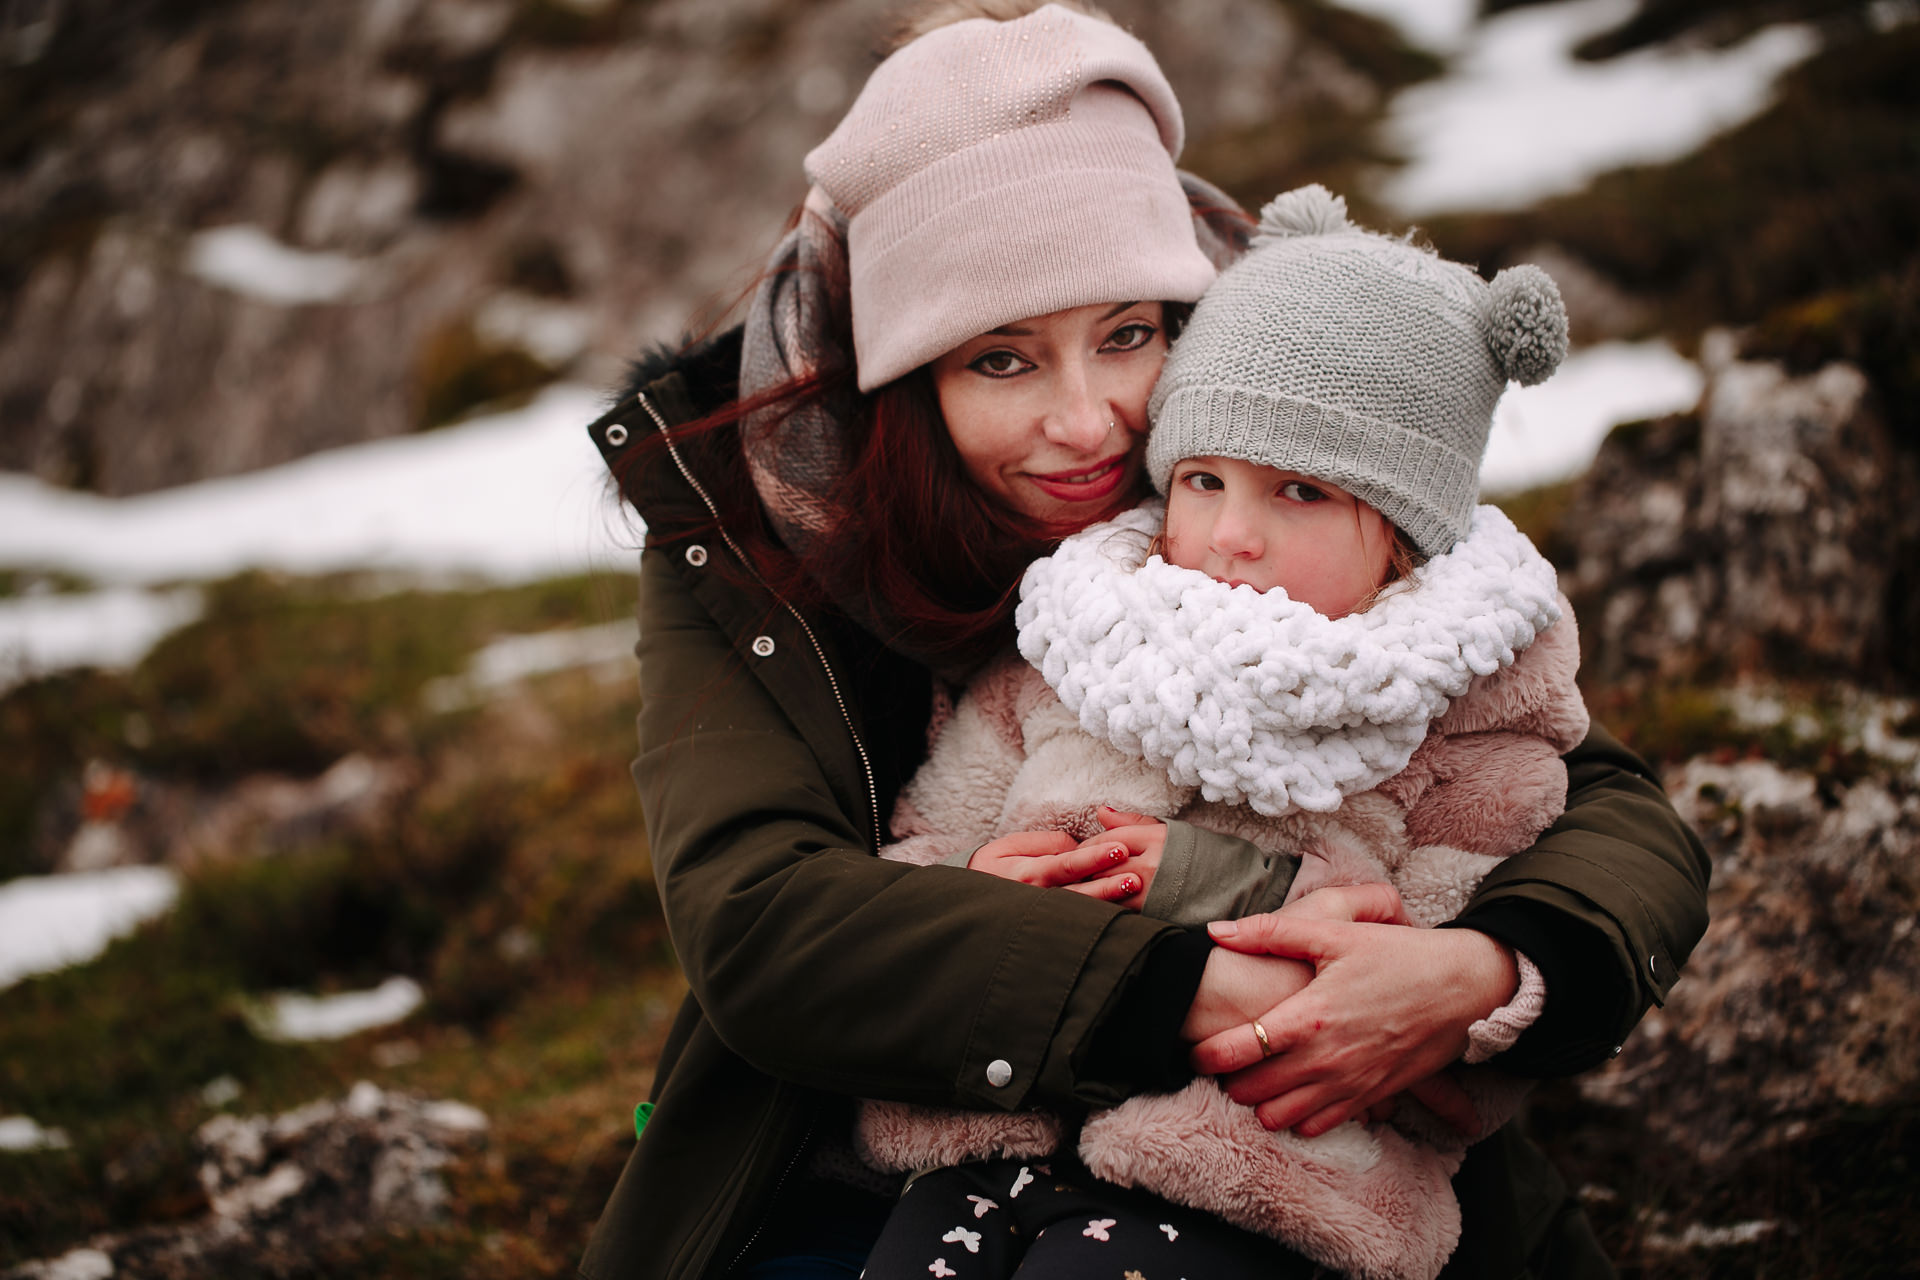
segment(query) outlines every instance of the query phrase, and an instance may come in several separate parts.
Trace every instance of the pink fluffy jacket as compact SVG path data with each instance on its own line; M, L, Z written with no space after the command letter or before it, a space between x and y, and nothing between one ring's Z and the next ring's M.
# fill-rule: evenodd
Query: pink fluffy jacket
M1163 516L1152 503L1070 540L1028 572L1019 613L1022 660L1008 657L977 676L949 715L936 716L929 759L900 795L886 858L916 863L963 862L982 842L1020 830L1060 829L1084 839L1101 831L1093 811L1101 803L1239 837L1250 853L1226 866L1197 866L1192 842L1170 838L1144 909L1184 924L1272 908L1324 884L1391 882L1420 926L1455 916L1492 865L1529 845L1563 809L1567 777L1559 757L1586 734L1587 714L1574 683L1578 659L1575 625L1549 565L1494 507L1482 507L1467 538L1361 614L1330 621L1276 593L1227 587L1146 554ZM1382 1280L1432 1280L1458 1243L1459 1211L1450 1183L1467 1140L1409 1105L1389 1124L1348 1123L1315 1139L1270 1132L1204 1076L1176 1094L1136 1098L1088 1118L1078 1134L1078 1154L1093 1172L1262 1232L1345 1274ZM1058 1116L954 1111L870 1101L860 1107L855 1146L874 1168L909 1172L983 1158L1045 1156L1067 1140ZM1486 1067L1461 1069L1487 1134L1510 1117L1525 1087Z

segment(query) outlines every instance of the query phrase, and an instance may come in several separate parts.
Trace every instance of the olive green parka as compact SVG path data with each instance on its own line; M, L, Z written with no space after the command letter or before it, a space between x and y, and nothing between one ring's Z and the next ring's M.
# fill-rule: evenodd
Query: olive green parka
M848 623L790 608L755 581L722 534L684 536L710 514L708 495L742 464L732 433L680 437L673 430L734 396L738 332L680 357L658 357L636 369L630 390L589 429L649 529L639 575L640 754L633 764L666 922L690 988L659 1060L648 1123L593 1235L581 1271L595 1280L724 1277L742 1270L783 1190L790 1192L815 1142L844 1135L855 1096L987 1109L1112 1105L1134 1086L1092 1077L1086 1050L1103 1017L1175 928L1076 894L1050 892L952 867L909 867L874 857L895 793L923 757L932 677ZM1600 732L1569 756L1568 812L1535 847L1496 869L1460 920L1528 951L1549 976L1549 1014L1501 1061L1514 1070L1547 1075L1587 1069L1613 1052L1650 1003L1662 1000L1705 925L1706 858L1640 761ZM1552 1249L1594 1252L1562 1182L1517 1132L1480 1143L1457 1180L1467 1227L1449 1277L1575 1273ZM990 1063L1012 1067L1004 1085L989 1080ZM622 467L636 449L646 465Z

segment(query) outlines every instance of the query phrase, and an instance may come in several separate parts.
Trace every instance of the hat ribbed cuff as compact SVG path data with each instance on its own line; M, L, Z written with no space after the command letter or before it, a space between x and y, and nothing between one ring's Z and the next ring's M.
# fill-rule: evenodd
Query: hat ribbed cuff
M1120 301L1196 301L1217 273L1196 242L1191 213L1173 165L1144 112L1128 98L1135 121L1103 125L1086 119L1014 130L941 160L886 193L850 220L848 235L855 342L860 389L873 390L996 326L1073 307Z
M1468 530L1478 495L1478 463L1424 435L1355 413L1298 399L1254 393L1238 386L1180 386L1159 399L1147 453L1147 471L1157 491L1166 494L1173 465L1185 458L1207 455L1234 458L1296 472L1334 484L1373 506L1429 557L1445 553Z

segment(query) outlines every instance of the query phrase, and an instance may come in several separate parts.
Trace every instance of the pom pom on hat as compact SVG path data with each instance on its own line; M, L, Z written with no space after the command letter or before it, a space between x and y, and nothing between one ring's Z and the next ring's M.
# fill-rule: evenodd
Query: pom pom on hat
M1320 184L1312 184L1285 192L1268 202L1262 209L1260 221L1253 240L1254 245L1289 237L1333 234L1351 229L1344 198L1336 195Z
M1530 264L1504 269L1491 281L1488 308L1488 343L1504 376L1525 386L1538 384L1553 374L1569 350L1568 317L1557 286L1545 270Z

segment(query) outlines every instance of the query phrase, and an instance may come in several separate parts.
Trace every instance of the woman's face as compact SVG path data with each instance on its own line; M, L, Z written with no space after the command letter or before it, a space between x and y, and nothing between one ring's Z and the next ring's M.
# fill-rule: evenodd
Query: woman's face
M1289 471L1232 458L1197 457L1180 460L1171 472L1164 540L1166 561L1233 585L1249 585L1262 592L1278 587L1328 618L1338 618L1353 611L1386 581L1393 548L1393 528L1373 507L1334 485Z
M1160 302L1124 302L1079 307L1019 321L976 337L931 362L931 373L945 424L969 475L981 488L1013 510L1043 521L1077 527L1106 512L1116 495L1130 491L1140 476L1148 396L1159 374L1167 348Z

